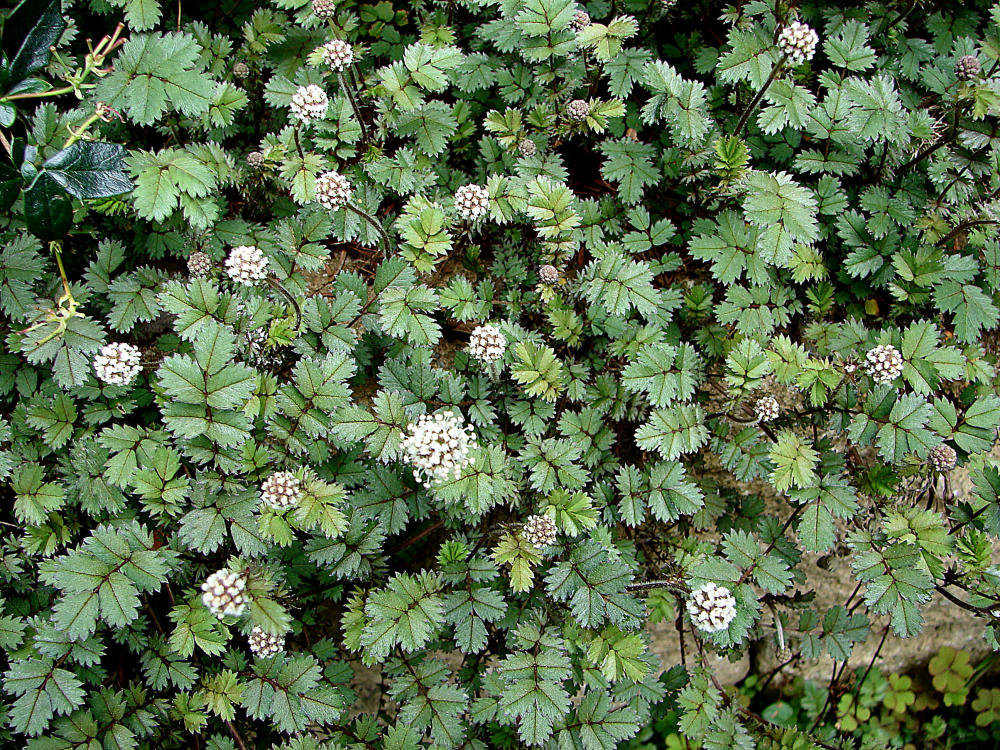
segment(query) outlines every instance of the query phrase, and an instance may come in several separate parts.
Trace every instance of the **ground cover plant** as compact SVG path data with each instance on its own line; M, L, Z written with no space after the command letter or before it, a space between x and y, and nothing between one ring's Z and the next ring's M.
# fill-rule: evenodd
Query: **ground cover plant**
M887 732L858 730L859 708L910 706L907 691L847 668L857 643L918 637L930 601L974 614L986 643L997 649L1000 577L992 549L1000 532L1000 468L991 457L1000 421L996 366L1000 256L1000 7L984 2L707 2L528 0L273 0L269 2L25 1L3 12L0 70L0 498L0 742L33 750L168 748L609 748L635 741L650 722L673 710L678 737L705 748L878 746ZM765 642L797 662L834 659L830 683L813 687L804 710L778 711L759 674L738 694L722 689L709 655L736 658ZM806 560L848 559L857 585L845 601L817 608ZM946 702L969 682L955 651L931 667ZM674 622L681 663L659 663L646 624ZM383 701L358 702L358 675L376 673ZM992 719L993 693L975 711ZM967 471L973 490L952 491Z

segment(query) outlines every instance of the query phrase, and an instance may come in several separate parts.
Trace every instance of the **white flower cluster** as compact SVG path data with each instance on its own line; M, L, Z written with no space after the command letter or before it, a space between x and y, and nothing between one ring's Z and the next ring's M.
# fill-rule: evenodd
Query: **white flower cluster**
M780 406L776 398L771 395L764 395L757 399L754 408L755 414L759 422L768 422L772 421L778 417L780 413Z
M810 26L798 21L793 21L781 30L777 42L780 52L788 57L789 61L794 65L800 64L813 58L818 41L818 35Z
M247 580L243 574L224 568L212 574L202 584L202 602L215 616L221 619L226 616L240 616L245 610L248 602L246 594Z
M455 207L462 219L470 221L475 221L487 213L489 205L489 194L487 188L476 184L468 184L460 187L455 191L454 198Z
M729 589L709 582L691 592L687 605L687 609L692 621L696 627L705 632L717 632L727 628L736 615L735 600Z
M255 656L262 657L267 657L283 651L284 647L284 636L278 636L267 633L257 626L254 625L248 638L248 644L251 651Z
M885 384L890 383L898 377L903 371L904 362L901 353L894 347L890 345L879 345L867 352L866 357L866 368L877 384Z
M474 441L474 433L471 426L467 425L459 412L448 412L431 415L421 415L404 436L401 443L401 448L408 462L413 468L414 477L427 486L436 480L445 480L459 476L462 468L472 461L471 451Z
M576 121L583 121L588 115L590 111L590 106L588 102L582 99L576 99L569 102L566 107L566 113L569 118Z
M210 256L204 252L195 250L188 256L187 263L189 274L196 277L206 276L211 270L213 264Z
M238 246L232 249L225 262L225 268L228 275L234 282L248 286L255 286L267 276L268 259L260 249L254 246Z
M341 72L351 65L354 60L354 55L353 48L348 42L339 39L335 39L321 46L323 61L334 71Z
M929 456L929 460L934 469L941 472L945 472L954 469L957 464L957 454L954 448L944 443L940 443L931 450Z
M304 123L324 118L329 102L327 95L324 90L315 84L310 84L298 88L291 98L290 109L293 115Z
M133 345L126 343L111 343L102 347L99 352L94 358L93 365L96 375L100 380L113 385L127 385L137 376L141 369L141 351Z
M347 177L335 171L327 171L317 177L315 183L315 194L316 200L320 205L329 210L336 210L341 208L349 201L352 191L352 185Z
M297 504L302 496L301 481L291 472L282 471L273 473L262 483L260 492L263 503L277 510L285 510Z
M555 542L557 534L557 527L553 520L544 515L532 515L527 518L524 523L520 532L523 539L538 549L542 549L547 546Z
M507 341L503 333L498 327L489 324L476 327L470 334L469 352L472 357L485 362L493 362L502 358L506 349Z

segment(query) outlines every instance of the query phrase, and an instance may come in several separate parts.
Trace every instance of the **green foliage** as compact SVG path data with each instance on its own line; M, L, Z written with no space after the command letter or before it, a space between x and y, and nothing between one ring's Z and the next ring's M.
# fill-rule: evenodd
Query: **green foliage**
M409 3L287 0L214 9L144 0L26 3L0 13L0 481L6 503L0 523L0 744L32 750L274 747L282 750L553 747L798 748L987 741L1000 711L997 693L963 651L942 649L924 674L883 676L878 663L852 670L872 643L919 636L929 602L978 620L987 645L998 647L1000 472L993 451L1000 419L997 367L1000 292L998 90L1000 13L981 2L905 9L900 3L752 2L708 10L705 2L526 0ZM712 659L739 659L781 654L774 674L750 674L735 692L718 683ZM815 27L815 55L790 56L781 33L794 20ZM683 664L661 664L648 624L682 643ZM840 664L827 686L788 677L821 659ZM850 599L831 601L824 572L847 578ZM927 719L940 701L955 714Z

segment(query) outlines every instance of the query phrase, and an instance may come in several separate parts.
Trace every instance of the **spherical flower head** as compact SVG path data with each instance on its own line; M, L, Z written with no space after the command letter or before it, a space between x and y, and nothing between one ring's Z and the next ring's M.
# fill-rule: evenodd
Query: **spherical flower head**
M301 487L301 482L292 472L283 471L273 473L261 484L261 502L277 510L285 510L298 504L302 494Z
M677 0L660 0L659 4L662 11L667 12L674 8L676 4Z
M528 138L523 138L518 144L518 150L521 156L527 158L533 156L537 153L537 146L534 141Z
M489 194L486 187L474 184L468 184L460 187L455 191L454 198L455 207L461 218L470 221L475 221L486 215L489 207Z
M772 421L778 417L780 413L780 407L777 399L770 395L764 395L757 399L754 408L755 414L759 422L768 422Z
M126 385L132 382L141 370L141 354L139 348L127 343L111 343L102 347L93 360L93 366L97 377L104 382L113 385Z
M194 251L188 256L187 263L189 274L194 277L202 277L208 275L212 268L213 264L211 257L207 254L201 251Z
M225 268L228 275L235 282L247 286L255 286L267 276L268 260L261 250L254 246L237 246L231 251L225 262Z
M957 78L962 81L970 81L979 77L982 69L981 64L977 56L973 55L966 55L958 59L955 65L954 71Z
M326 19L334 17L336 11L338 0L312 0L312 9L317 18Z
M584 121L589 114L590 110L590 105L586 100L580 99L576 99L569 102L566 106L566 114L571 120L578 121Z
M469 347L469 352L472 357L484 362L494 362L502 358L506 349L507 341L503 333L498 327L491 325L482 325L477 327L471 332Z
M867 352L866 357L866 369L877 384L888 384L895 380L903 371L904 362L901 353L894 347L890 345L879 345Z
M291 98L290 107L292 115L304 123L324 118L329 102L325 91L314 83L298 88Z
M256 657L267 657L278 653L284 650L284 636L273 635L265 632L259 626L254 626L248 638L248 644L251 651Z
M254 150L247 154L246 161L248 166L254 169L260 169L265 164L265 158L264 153L258 150Z
M329 66L334 72L342 72L354 62L354 53L353 48L348 42L339 39L335 39L321 46L322 56L325 64Z
M933 468L940 472L948 472L955 468L957 464L957 454L954 448L944 443L940 443L933 448L929 455L929 460Z
M542 283L551 285L557 283L559 279L559 272L557 268L550 264L544 264L539 269L539 279Z
M523 539L538 549L542 549L554 543L557 536L557 527L553 520L545 515L531 515L525 521L520 532Z
M735 617L736 613L736 601L729 589L709 582L691 592L687 605L687 610L692 621L697 628L705 632L718 632L726 629Z
M243 614L248 603L246 594L247 580L242 573L223 568L209 576L201 586L203 603L219 619L229 616L237 617Z
M233 73L235 77L240 78L246 78L250 74L250 70L246 63L239 61L234 64L233 69Z
M401 447L405 460L412 466L415 479L425 485L456 478L461 474L461 470L472 461L472 449L474 445L474 434L470 425L466 425L461 414L453 411L428 415L421 415L403 436Z
M788 57L789 62L795 66L813 58L818 41L818 35L810 26L798 21L793 21L782 29L779 35L777 44L780 52Z
M316 178L315 185L315 193L316 201L322 206L330 210L336 210L342 208L350 199L352 192L352 186L348 178L334 170L323 173Z
M575 12L570 25L573 30L578 31L585 28L591 24L591 18L586 10L580 9Z

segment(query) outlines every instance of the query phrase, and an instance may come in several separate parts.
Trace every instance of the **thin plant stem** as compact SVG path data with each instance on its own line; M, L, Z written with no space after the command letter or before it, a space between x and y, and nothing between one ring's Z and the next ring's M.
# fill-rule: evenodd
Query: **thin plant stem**
M372 227L376 229L380 235L384 255L388 258L391 241L385 229L377 219L366 211L351 203L347 203L345 207L369 223Z
M286 299L291 305L294 311L296 319L296 330L301 329L302 317L300 307L292 295L278 282L272 278L268 278L268 285Z
M367 125L361 112L353 90L353 85L342 72L338 72L338 78L342 88L346 94L350 104L359 123L362 134L362 145L366 144L370 141Z
M734 131L734 135L738 137L747 123L751 115L769 87L784 67L788 57L787 55L783 55L774 66L768 78L749 104L740 119Z
M102 118L103 111L99 109L89 117L75 130L70 128L71 135L63 145L64 150L82 138L93 123Z
M75 309L76 302L72 294L61 256L61 244L57 241L52 241L50 246L55 258L62 282L64 290L64 296L60 301L67 301L71 308Z

